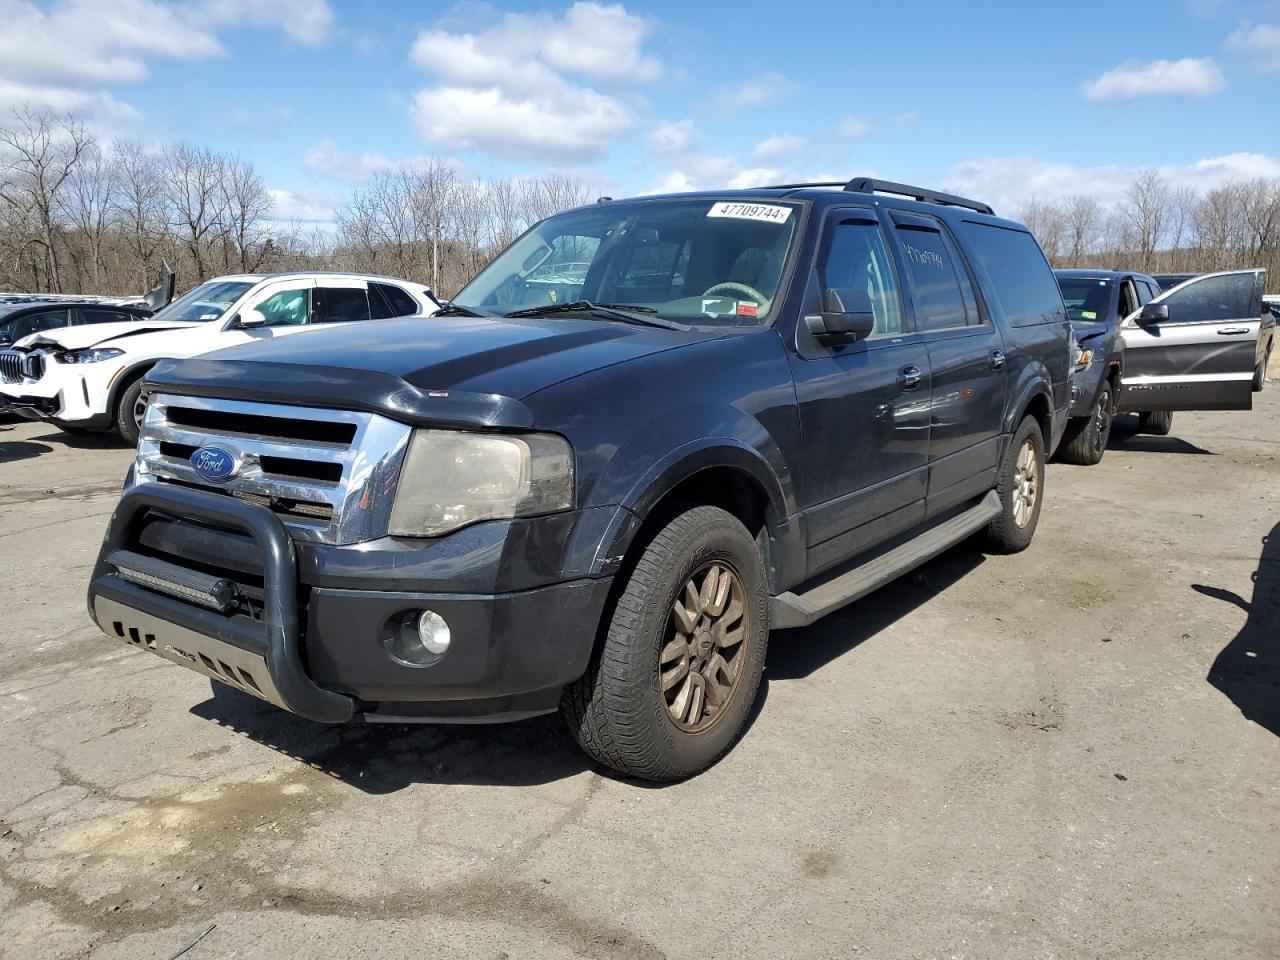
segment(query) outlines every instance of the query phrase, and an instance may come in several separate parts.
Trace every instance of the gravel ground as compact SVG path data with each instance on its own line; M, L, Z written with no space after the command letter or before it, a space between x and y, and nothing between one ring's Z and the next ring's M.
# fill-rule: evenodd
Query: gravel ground
M743 742L708 774L662 789L620 781L587 764L552 717L504 727L324 729L237 695L213 698L204 679L99 635L84 613L84 585L130 454L100 438L70 438L41 425L0 421L0 956L19 958L161 958L196 942L185 958L813 958L1273 958L1280 955L1280 651L1274 630L1280 583L1279 511L1280 388L1272 384L1251 413L1179 414L1167 439L1118 432L1100 467L1052 466L1039 533L1029 552L988 558L966 545L810 629L773 634L760 707Z

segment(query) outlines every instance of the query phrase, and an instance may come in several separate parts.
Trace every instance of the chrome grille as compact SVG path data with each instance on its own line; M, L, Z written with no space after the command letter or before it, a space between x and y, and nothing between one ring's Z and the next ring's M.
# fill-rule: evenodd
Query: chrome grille
M11 384L23 382L23 364L24 354L14 350L2 350L0 354L0 381Z
M385 535L402 463L412 431L410 427L375 414L251 402L153 394L141 429L135 472L137 482L171 482L230 495L271 508L298 538L340 544L359 542ZM235 454L239 470L226 481L209 481L197 473L190 460L197 449L213 444Z

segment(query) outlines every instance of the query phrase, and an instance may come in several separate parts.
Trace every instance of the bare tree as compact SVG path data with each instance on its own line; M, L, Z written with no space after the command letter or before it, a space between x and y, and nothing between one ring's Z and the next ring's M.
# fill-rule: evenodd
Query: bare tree
M1063 206L1068 256L1071 263L1077 265L1082 264L1085 257L1095 249L1100 239L1099 233L1103 218L1101 206L1096 199L1083 195L1074 195L1066 198Z
M218 240L224 228L225 196L222 189L224 164L222 158L206 148L180 144L171 148L164 157L164 169L167 188L166 194L172 225L181 238L194 264L197 282L202 282L210 275L207 266L209 249Z
M0 154L4 154L5 189L0 198L8 206L28 211L39 233L39 242L43 248L49 286L54 293L63 291L57 237L59 227L58 192L71 176L83 153L94 142L83 125L69 115L58 116L50 112L21 107L12 111L12 124L0 129Z
M271 208L271 199L265 184L250 165L237 159L225 159L222 165L222 188L226 225L225 235L235 250L240 272L248 273L258 269L266 252L266 243L259 236L264 221Z
M1154 269L1155 253L1164 238L1169 214L1170 196L1169 186L1156 170L1148 168L1139 172L1126 194L1121 210L1127 221L1137 245L1140 266L1143 271L1149 272Z
M76 230L84 247L88 264L87 279L92 289L98 289L102 281L102 265L103 251L112 222L118 174L118 168L96 144L90 144L84 150L79 162L71 171L66 183L66 189L55 195L57 204L69 226Z

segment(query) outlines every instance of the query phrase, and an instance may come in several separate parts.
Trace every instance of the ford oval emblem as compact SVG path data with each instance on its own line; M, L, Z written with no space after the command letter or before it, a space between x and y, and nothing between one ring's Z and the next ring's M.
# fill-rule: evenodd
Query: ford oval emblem
M238 471L240 466L239 457L224 448L213 446L205 446L196 450L189 459L194 470L202 479L219 482L231 479Z

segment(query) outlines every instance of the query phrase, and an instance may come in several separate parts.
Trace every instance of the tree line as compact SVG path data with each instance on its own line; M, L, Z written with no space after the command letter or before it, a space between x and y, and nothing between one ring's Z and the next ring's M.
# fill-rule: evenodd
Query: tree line
M1118 202L1109 206L1085 195L1073 195L1056 202L1029 202L1018 216L1034 232L1054 267L1126 268L1148 273L1201 273L1258 266L1268 270L1268 289L1280 289L1280 179L1259 178L1229 182L1202 192L1186 185L1175 185L1153 168L1140 171Z
M183 291L215 275L238 272L326 269L384 273L425 283L447 298L533 222L551 214L595 199L586 183L573 176L473 179L439 158L379 172L353 191L337 211L333 229L273 219L271 195L252 164L236 155L182 143L157 146L120 138L103 144L76 117L21 107L0 123L0 291L119 295L145 292L165 261L174 268ZM1143 170L1115 205L1082 195L1026 204L1018 216L1034 231L1054 266L1126 267L1147 272L1197 272L1259 266L1269 269L1272 288L1280 287L1280 179L1257 179L1227 183L1204 192L1171 183L1154 170Z
M158 146L121 138L103 144L75 117L21 107L0 123L0 291L122 295L146 292L165 261L175 270L181 291L220 274L315 269L384 273L425 283L448 297L532 223L552 213L594 200L587 185L577 177L558 175L523 178L468 179L443 160L430 159L409 167L379 172L350 194L337 212L335 229L273 219L271 195L251 163L233 154L182 143Z

